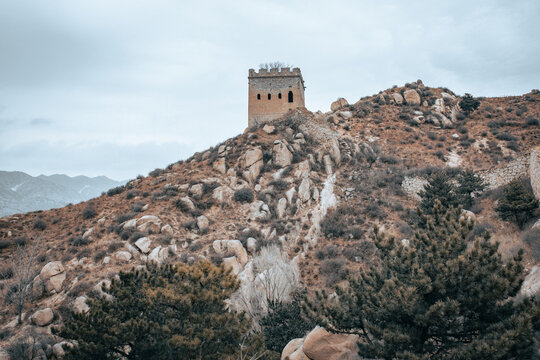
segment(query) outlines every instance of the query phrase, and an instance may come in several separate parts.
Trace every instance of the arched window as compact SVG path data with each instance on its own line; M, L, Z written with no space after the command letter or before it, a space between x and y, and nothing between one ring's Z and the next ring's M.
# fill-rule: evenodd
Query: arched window
M278 93L278 98L281 99L282 98L282 94L280 93Z
M259 94L257 94L257 99L260 100L261 99L261 95Z
M293 93L294 92L290 91L288 93L288 102L291 103L293 102Z
M268 100L271 100L271 95L272 94L268 93Z

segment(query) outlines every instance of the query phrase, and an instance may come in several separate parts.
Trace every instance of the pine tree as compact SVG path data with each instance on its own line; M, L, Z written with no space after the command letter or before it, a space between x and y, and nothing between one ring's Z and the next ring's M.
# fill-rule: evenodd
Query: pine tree
M499 200L495 209L503 220L510 220L516 223L521 230L526 222L533 217L534 212L539 206L539 202L525 187L519 180L515 180L503 188L503 197Z
M283 302L277 301L269 303L269 311L267 315L260 320L260 325L265 336L265 342L267 349L281 353L283 349L291 339L303 337L308 332L314 328L316 324L312 320L307 318L302 312L301 296L298 294L293 296L293 300L289 302Z
M243 315L227 311L225 302L239 286L237 279L222 267L217 267L208 262L199 262L191 266L183 264L173 265L162 265L148 264L146 269L125 273L121 273L118 280L114 279L106 292L112 295L112 299L102 298L89 301L90 311L86 314L73 314L73 319L65 322L63 328L54 330L63 338L76 341L78 345L72 349L66 349L67 353L64 359L208 359L223 359L237 351L242 338L249 328L249 323Z
M314 316L318 314L321 322L328 329L335 332L359 334L361 340L359 344L359 355L369 358L400 359L524 359L532 358L534 330L538 328L540 316L538 304L533 300L528 299L519 304L506 300L516 294L522 283L521 251L516 257L505 264L497 250L499 245L490 242L488 236L476 239L469 249L466 239L472 228L472 222L460 221L461 208L445 210L437 200L431 215L425 215L420 211L426 226L417 230L408 247L376 231L374 240L380 253L381 265L350 278L348 288L336 288L336 297L330 298L324 293L317 294L317 301L307 301L307 308Z
M459 204L459 198L456 192L456 188L450 181L447 175L442 172L437 172L430 177L427 184L425 185L423 190L418 193L421 199L420 208L424 213L430 214L437 199L440 201L442 206L446 209Z
M457 179L458 185L456 192L460 200L464 207L468 209L473 205L473 197L481 192L485 189L485 185L483 179L471 170L467 169L459 174Z

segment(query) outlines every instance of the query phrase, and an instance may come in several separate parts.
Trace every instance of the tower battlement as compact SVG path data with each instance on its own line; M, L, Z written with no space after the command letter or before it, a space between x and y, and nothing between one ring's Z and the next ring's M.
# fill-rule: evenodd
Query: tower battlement
M248 83L249 87L248 104L248 126L253 126L280 118L291 110L305 107L304 93L305 87L300 68L283 67L279 69L275 68L269 69L261 68L258 72L253 69L249 69Z
M261 67L257 73L254 69L249 69L249 77L257 77L280 76L298 76L302 77L300 68L296 67L292 69L288 67L284 67L279 69L277 68L273 68L269 70Z

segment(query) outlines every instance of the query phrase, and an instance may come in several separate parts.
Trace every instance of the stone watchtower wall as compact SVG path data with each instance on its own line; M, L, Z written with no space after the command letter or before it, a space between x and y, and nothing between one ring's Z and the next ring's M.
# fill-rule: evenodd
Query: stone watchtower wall
M285 114L289 111L301 107L305 107L304 91L305 87L301 72L299 68L282 68L281 70L277 69L266 70L261 68L257 73L253 68L249 70L248 82L249 86L248 105L248 125L249 127L277 119Z

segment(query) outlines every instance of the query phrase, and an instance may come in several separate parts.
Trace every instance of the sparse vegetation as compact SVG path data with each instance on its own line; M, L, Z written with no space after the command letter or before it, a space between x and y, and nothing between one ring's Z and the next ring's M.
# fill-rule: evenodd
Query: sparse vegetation
M252 190L248 188L241 188L243 189L236 190L234 193L234 199L235 201L244 203L248 202L252 202L254 198L254 195Z
M86 207L84 209L82 213L82 217L85 219L89 219L94 218L97 214L97 212L93 203L88 203Z

